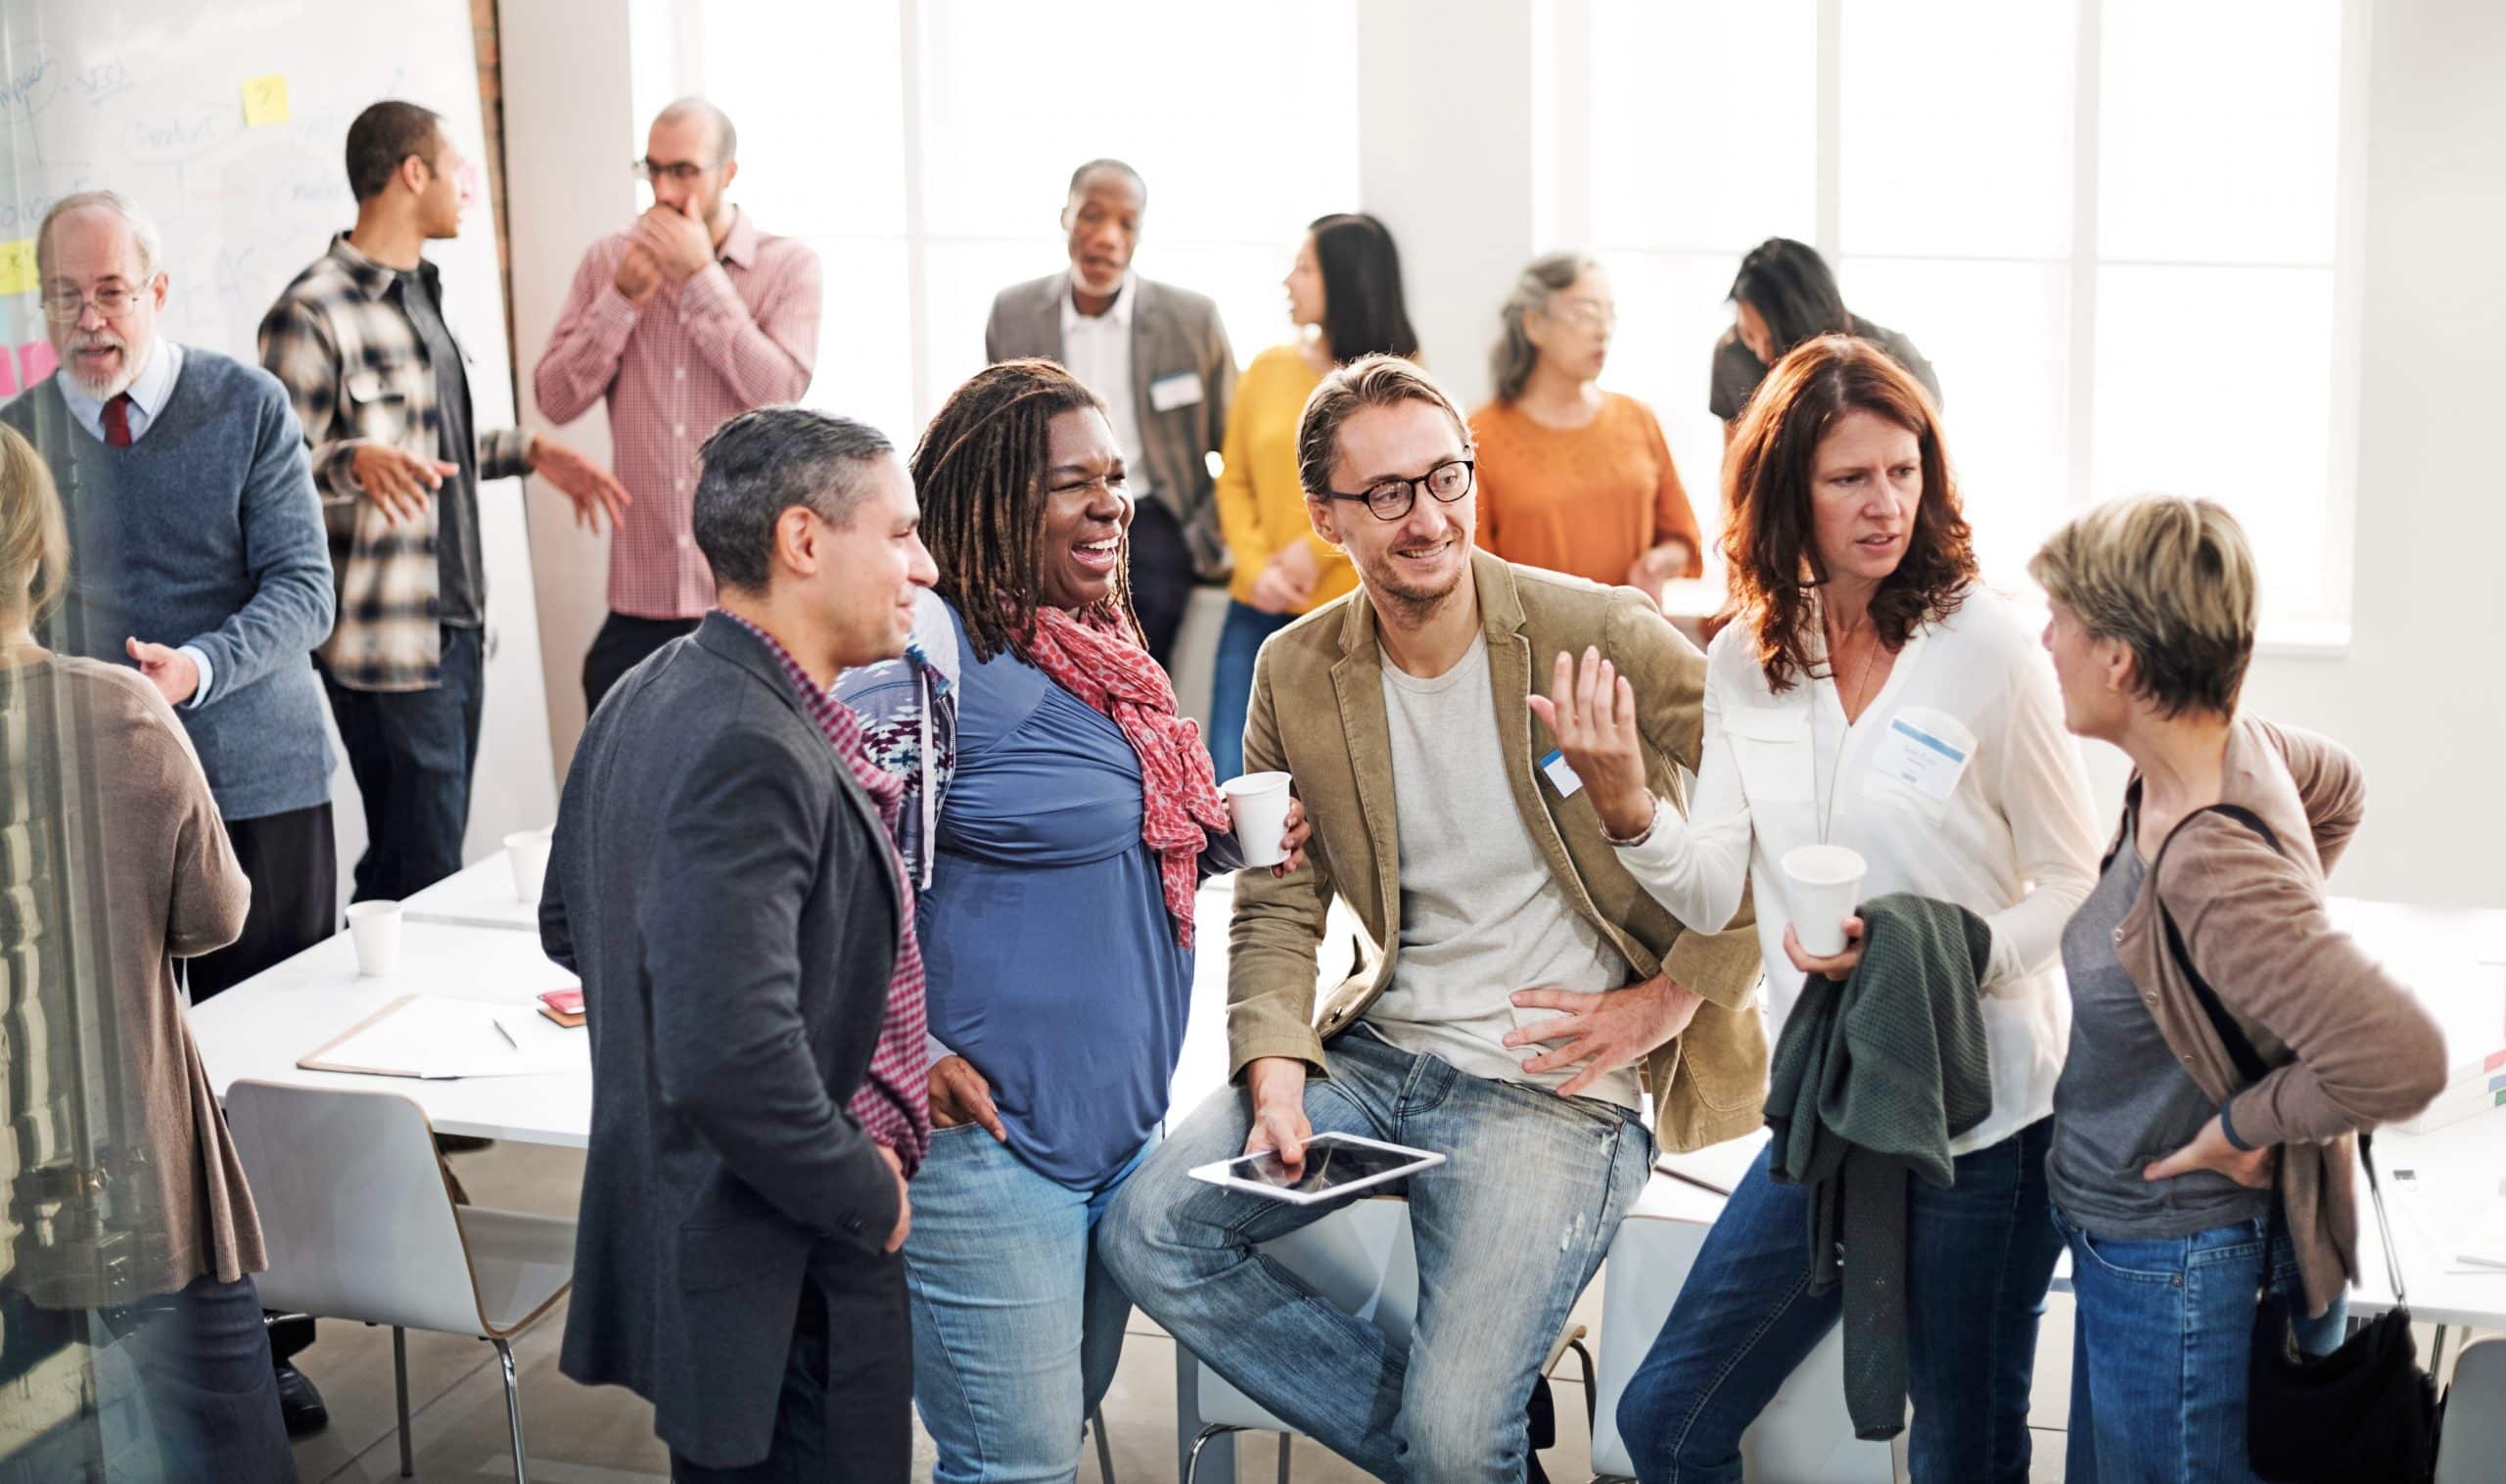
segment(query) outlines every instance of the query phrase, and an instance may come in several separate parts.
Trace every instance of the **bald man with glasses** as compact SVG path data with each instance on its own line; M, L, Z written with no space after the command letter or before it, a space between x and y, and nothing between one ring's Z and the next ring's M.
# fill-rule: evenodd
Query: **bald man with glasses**
M715 602L715 578L692 534L698 448L719 424L748 409L802 399L813 372L821 308L821 269L815 254L800 241L765 234L725 195L738 172L736 129L720 109L701 98L685 98L665 109L650 128L645 156L632 166L651 187L654 204L629 226L598 241L585 255L534 377L535 403L554 424L569 424L599 400L608 408L615 469L631 497L611 543L608 614L581 671L587 714L619 679L663 644L693 629Z

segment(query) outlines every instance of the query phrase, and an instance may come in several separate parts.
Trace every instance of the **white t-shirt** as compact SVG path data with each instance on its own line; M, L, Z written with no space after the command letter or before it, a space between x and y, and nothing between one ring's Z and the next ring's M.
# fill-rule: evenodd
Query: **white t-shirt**
M1475 1076L1555 1088L1577 1074L1573 1067L1530 1075L1520 1063L1553 1047L1507 1047L1502 1040L1511 1029L1558 1017L1560 1011L1513 1006L1513 991L1544 986L1587 993L1617 989L1631 983L1631 965L1598 927L1582 915L1541 853L1516 804L1498 732L1487 645L1481 636L1456 666L1432 679L1407 674L1385 655L1381 678L1395 782L1401 894L1399 945L1391 982L1362 1018L1394 1045L1415 1054L1433 1054ZM1587 1094L1641 1109L1642 1084L1631 1066L1594 1083Z
M1080 314L1067 284L1059 300L1064 367L1104 401L1113 438L1125 460L1129 494L1136 503L1152 492L1141 441L1137 409L1135 404L1133 343L1137 278L1127 274L1114 301L1102 314L1091 316Z
M1715 931L1736 915L1744 884L1752 888L1774 1024L1788 1015L1805 980L1783 950L1784 931L1792 916L1780 860L1792 848L1823 841L1855 849L1867 862L1863 899L1907 892L1964 906L1990 924L1994 945L1984 1003L1994 1100L1985 1122L1950 1143L1961 1154L1991 1145L2048 1114L2068 1038L2069 1002L2059 960L2062 928L2092 888L2102 845L2078 746L2065 728L2058 687L2036 636L2004 598L1976 586L1947 621L1918 630L1899 653L1885 686L1848 729L1833 679L1803 679L1782 695L1773 694L1754 653L1754 632L1735 624L1709 647L1701 774L1688 815L1661 806L1649 840L1621 850L1623 864L1671 911L1695 930Z

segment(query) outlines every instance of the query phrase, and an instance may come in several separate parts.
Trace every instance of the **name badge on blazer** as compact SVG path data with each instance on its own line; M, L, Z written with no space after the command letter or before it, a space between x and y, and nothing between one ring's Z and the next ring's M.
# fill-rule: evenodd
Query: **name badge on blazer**
M1205 397L1201 377L1196 372L1184 372L1159 379L1151 383L1149 390L1152 410L1162 412L1201 403Z

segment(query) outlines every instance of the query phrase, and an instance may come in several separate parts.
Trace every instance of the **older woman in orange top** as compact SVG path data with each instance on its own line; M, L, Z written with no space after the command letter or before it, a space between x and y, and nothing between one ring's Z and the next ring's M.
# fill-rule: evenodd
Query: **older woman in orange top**
M1559 571L1608 584L1635 585L1659 601L1667 580L1701 575L1700 533L1657 421L1644 402L1598 387L1616 319L1607 278L1595 260L1578 253L1542 256L1527 267L1503 311L1504 335L1492 357L1496 399L1471 415L1480 497L1477 542L1509 561Z

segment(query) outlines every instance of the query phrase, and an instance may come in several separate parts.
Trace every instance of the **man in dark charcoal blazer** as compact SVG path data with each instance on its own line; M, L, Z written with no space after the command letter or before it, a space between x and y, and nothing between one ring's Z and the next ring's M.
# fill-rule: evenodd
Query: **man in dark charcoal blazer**
M862 755L858 722L825 693L840 670L904 653L916 590L935 580L908 474L886 438L859 423L777 406L735 417L704 444L692 530L716 575L719 602L693 633L668 643L621 680L580 742L562 798L539 921L546 952L582 976L593 1054L593 1112L562 1370L584 1384L621 1383L652 1401L676 1481L826 1478L901 1482L909 1472L910 1334L900 1250L907 1234L906 1182L930 1138L921 971L905 882L883 819L899 789Z
M1005 289L996 297L985 331L988 360L1037 356L1060 362L1105 402L1137 509L1129 536L1133 602L1150 651L1161 665L1172 667L1171 650L1196 580L1223 580L1230 570L1216 512L1209 455L1220 450L1237 371L1216 304L1206 296L1137 276L1130 264L1146 208L1146 187L1137 173L1120 161L1095 159L1073 174L1060 219L1069 257L1068 269Z

